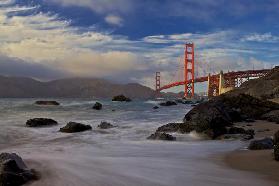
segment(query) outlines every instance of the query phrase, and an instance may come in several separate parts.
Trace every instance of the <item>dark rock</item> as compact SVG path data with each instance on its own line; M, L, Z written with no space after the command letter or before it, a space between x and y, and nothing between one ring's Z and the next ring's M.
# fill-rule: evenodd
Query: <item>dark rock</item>
M19 186L25 184L30 181L37 180L39 177L35 170L29 169L27 167L23 161L21 157L20 157L16 154L12 153L12 154L7 153L3 153L1 154L0 155L0 185L3 186Z
M279 124L279 110L275 110L271 111L263 115L262 115L260 119L269 121L270 122L275 122Z
M96 102L93 107L93 109L97 110L101 110L102 108L102 104L98 102Z
M255 122L255 120L250 118L244 119L245 122L250 122L248 123Z
M246 133L245 129L237 127L230 127L228 130L228 134L245 134Z
M273 139L274 143L275 144L279 144L279 131L277 131L274 135Z
M116 127L111 124L107 122L101 122L101 124L97 126L99 127L97 128L104 129L106 129L112 128Z
M43 127L56 125L58 124L57 121L53 120L54 119L42 118L33 118L35 119L31 119L26 122L26 126L31 127Z
M158 128L156 132L176 132L185 133L189 133L195 129L191 126L187 124L183 123L170 123L165 125L164 125Z
M158 106L154 106L153 109L159 109L159 107Z
M35 104L38 105L52 106L57 106L61 104L56 101L36 101Z
M65 127L61 128L60 127L60 132L69 133L84 132L82 131L92 130L92 127L90 125L86 125L79 123L73 122L69 122Z
M162 106L170 106L177 105L177 103L173 101L167 101L159 104Z
M214 139L221 135L226 134L227 130L225 128L231 126L233 122L242 121L245 114L248 118L257 119L263 114L275 109L279 108L279 104L273 103L274 102L260 100L251 96L242 94L235 96L224 94L209 101L200 104L195 107L185 115L184 119L184 123L188 124L193 127L199 133L203 133L208 134L210 138Z
M117 95L119 96L114 96L112 100L113 101L127 102L131 102L132 100L130 98L126 97L123 95Z
M222 135L224 136L219 139L223 139L238 140L247 141L253 139L254 137L253 135L245 134L224 134L226 135Z
M172 136L172 135L165 133L163 133L157 132L153 134L146 139L155 140L162 140L171 141L175 141L176 139L177 138Z
M274 157L276 161L279 161L279 144L277 144L279 143L275 144L274 149Z
M253 150L260 150L269 149L273 149L273 140L270 138L266 138L264 139L251 141L250 145L249 143L248 149Z

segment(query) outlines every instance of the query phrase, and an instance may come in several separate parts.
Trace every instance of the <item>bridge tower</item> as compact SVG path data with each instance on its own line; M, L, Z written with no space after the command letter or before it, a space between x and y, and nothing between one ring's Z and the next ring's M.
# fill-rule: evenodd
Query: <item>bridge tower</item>
M161 75L160 77L160 72L156 72L156 79L155 77L156 85L155 83L156 91L158 91L159 90L161 86L160 79Z
M194 96L194 83L195 79L194 75L195 75L194 71L195 59L194 47L194 43L186 43L185 48L185 53L184 70L184 74L185 88L184 97L187 98L193 98Z

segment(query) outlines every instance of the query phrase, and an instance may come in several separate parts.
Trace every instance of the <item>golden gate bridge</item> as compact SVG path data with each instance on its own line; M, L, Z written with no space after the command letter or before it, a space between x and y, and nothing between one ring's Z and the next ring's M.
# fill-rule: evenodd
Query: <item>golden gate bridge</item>
M176 81L163 85L162 85L161 81L161 77L162 77L160 72L156 72L155 81L155 90L158 92L175 87L180 86L184 86L184 98L193 98L195 95L195 83L207 82L207 94L209 98L219 95L235 88L241 86L241 84L252 79L265 76L267 74L271 71L270 69L254 70L249 70L223 73L222 71L217 74L208 74L207 76L195 77L195 47L194 43L186 43L184 53L184 72L183 77L180 81Z

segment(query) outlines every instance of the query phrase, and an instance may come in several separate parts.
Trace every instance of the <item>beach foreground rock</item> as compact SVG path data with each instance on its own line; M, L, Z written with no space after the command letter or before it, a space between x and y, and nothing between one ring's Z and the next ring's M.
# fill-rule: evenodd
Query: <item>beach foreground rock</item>
M31 119L26 122L26 126L31 127L44 127L56 125L58 124L57 121L53 120L54 119L42 118L35 118Z
M36 101L35 104L38 105L52 106L57 106L61 104L56 101Z
M275 110L271 111L261 116L261 119L266 120L272 122L277 122L275 123L279 124L279 110Z
M150 135L147 139L152 140L162 140L171 141L175 141L176 139L177 138L171 135L166 133L157 132L155 133Z
M270 138L266 138L258 140L251 141L251 142L248 147L248 149L253 150L260 150L269 149L273 149L273 140Z
M31 169L28 169L21 157L20 158L17 154L11 153L13 154L7 153L4 153L0 154L0 185L3 186L19 186L25 184L30 181L37 180L39 177L35 170Z
M60 132L67 133L72 133L81 132L89 130L92 130L92 127L90 125L86 125L79 123L73 122L69 122L67 125L62 128L60 128Z

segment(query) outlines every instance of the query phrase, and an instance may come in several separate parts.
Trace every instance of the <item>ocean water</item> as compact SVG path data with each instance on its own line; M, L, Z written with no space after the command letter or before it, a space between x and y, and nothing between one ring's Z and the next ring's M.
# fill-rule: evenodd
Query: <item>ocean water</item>
M145 140L159 126L172 122L181 122L184 116L190 109L190 105L181 105L155 110L151 108L159 103L155 101L136 101L128 103L120 103L108 101L102 101L104 110L98 111L91 109L96 100L74 99L60 99L61 106L37 106L33 104L36 100L32 99L1 99L0 104L0 152L16 152L25 159L29 167L34 168L41 172L42 177L39 181L28 184L34 186L154 186L189 186L210 185L215 186L232 185L273 185L264 180L261 176L246 172L231 169L223 164L221 155L242 147L242 141L203 141L194 133L182 135L174 134L179 139L175 142ZM58 133L59 128L63 126L69 121L73 121L91 125L94 130L81 133L71 134ZM58 126L43 128L25 128L25 123L29 118L41 117L52 118L59 122ZM101 130L97 128L101 121L107 121L119 127L106 130Z

